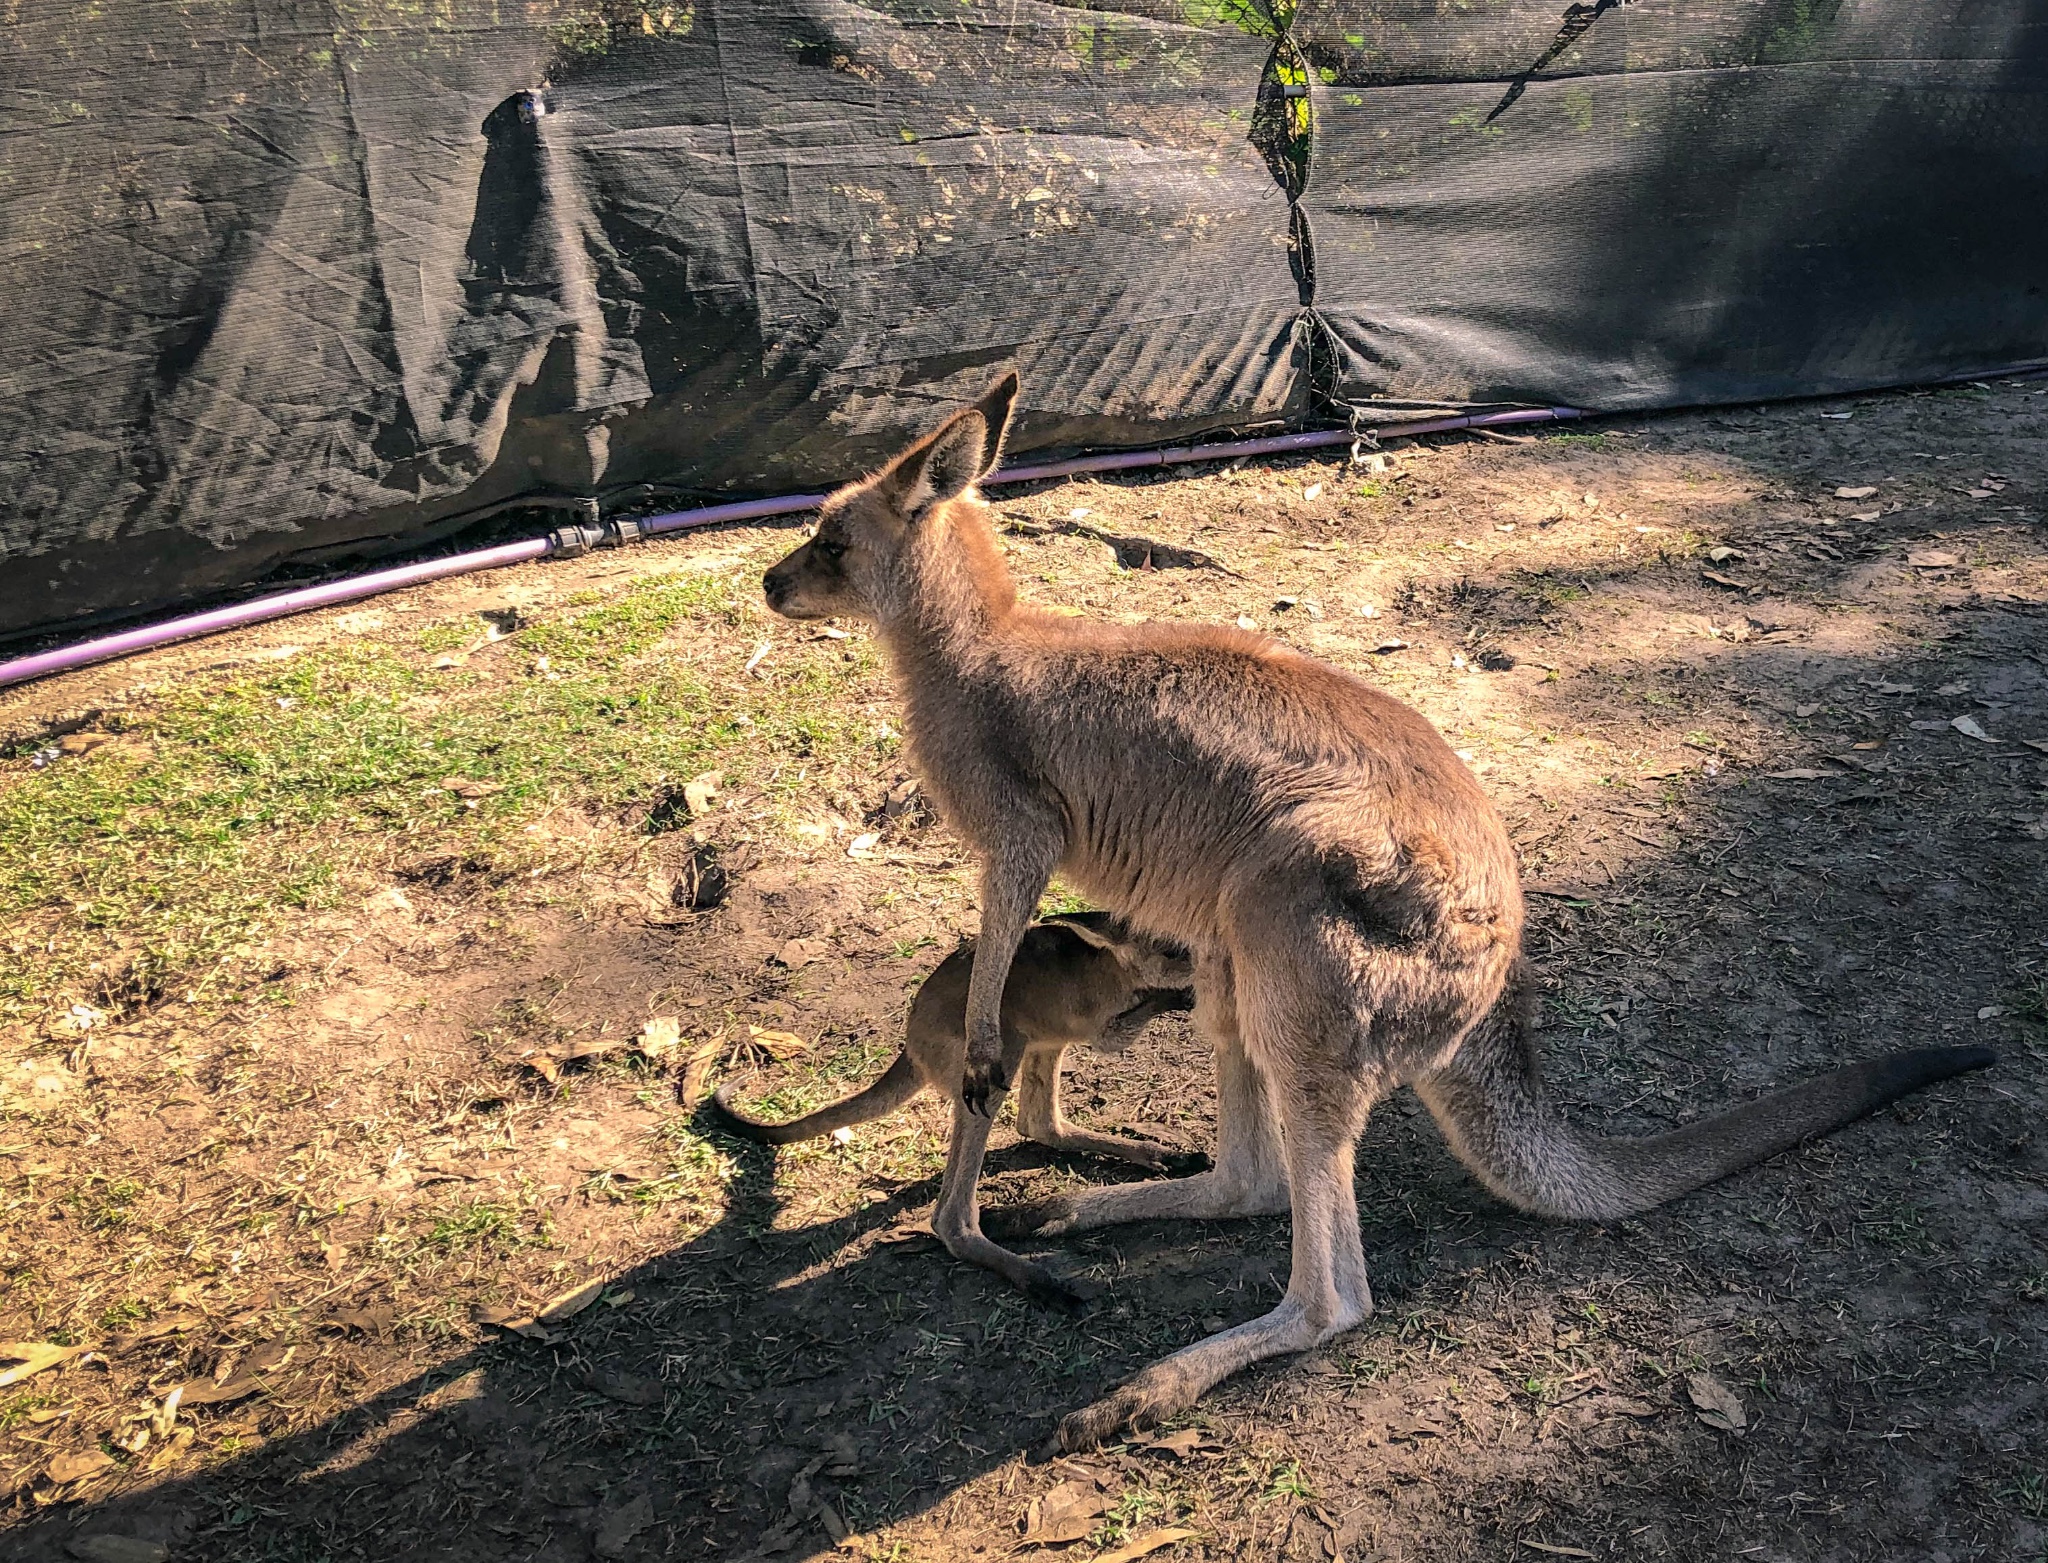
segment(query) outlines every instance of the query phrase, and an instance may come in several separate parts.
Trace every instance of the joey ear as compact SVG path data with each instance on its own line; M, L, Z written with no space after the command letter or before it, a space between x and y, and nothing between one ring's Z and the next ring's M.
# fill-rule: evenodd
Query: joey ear
M1043 920L1048 924L1065 929L1087 944L1114 953L1121 952L1127 947L1128 937L1120 921L1108 912L1096 910L1056 914Z
M914 514L933 503L956 497L997 467L1019 382L1011 370L974 404L953 414L938 429L898 457L884 475L906 513Z

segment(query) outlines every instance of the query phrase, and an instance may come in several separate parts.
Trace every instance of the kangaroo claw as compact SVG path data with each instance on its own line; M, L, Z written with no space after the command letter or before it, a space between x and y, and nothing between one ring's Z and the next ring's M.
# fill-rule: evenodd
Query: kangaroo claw
M992 1065L984 1066L971 1063L967 1066L962 1083L962 1098L969 1111L983 1118L993 1118L1010 1083L999 1061Z

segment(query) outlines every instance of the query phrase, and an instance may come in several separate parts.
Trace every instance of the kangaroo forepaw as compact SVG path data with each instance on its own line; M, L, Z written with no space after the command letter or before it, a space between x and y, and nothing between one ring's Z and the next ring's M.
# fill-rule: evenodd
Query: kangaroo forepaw
M999 1108L1002 1097L1009 1087L1010 1081L1001 1061L997 1060L987 1066L970 1062L965 1069L962 1084L962 1099L968 1110L978 1116L992 1119Z

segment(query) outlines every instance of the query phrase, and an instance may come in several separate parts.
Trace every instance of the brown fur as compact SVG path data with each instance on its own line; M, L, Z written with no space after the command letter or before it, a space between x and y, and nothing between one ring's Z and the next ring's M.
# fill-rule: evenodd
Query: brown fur
M1081 1043L1110 1054L1125 1051L1158 1014L1189 1007L1192 970L1182 953L1132 936L1121 921L1101 912L1082 912L1045 921L1028 929L1010 966L1001 1009L1006 1070L1019 1076L1017 1120L1021 1136L1057 1150L1115 1157L1159 1173L1166 1170L1172 1148L1146 1140L1094 1134L1068 1124L1060 1110L1059 1087L1067 1047ZM883 1116L930 1087L952 1099L954 1124L932 1230L955 1257L994 1271L1039 1300L1076 1308L1085 1300L1078 1288L982 1236L976 1196L990 1125L989 1116L969 1112L960 1093L967 1053L965 1019L974 953L968 942L942 962L921 986L908 1012L905 1047L884 1073L860 1092L789 1123L771 1124L745 1116L731 1105L729 1088L723 1086L705 1108L726 1131L762 1144L790 1144Z
M792 618L850 615L872 621L893 669L925 788L982 859L982 934L968 1000L967 1108L986 1112L1005 1081L998 1012L1006 961L1054 871L1141 930L1187 947L1196 963L1196 1020L1217 1049L1219 1096L1216 1165L1199 1177L1094 1190L1030 1212L1034 1230L1062 1233L1118 1221L1291 1211L1294 1255L1288 1292L1273 1313L1184 1348L1062 1424L1060 1441L1074 1449L1173 1412L1249 1361L1308 1348L1365 1319L1372 1309L1353 1195L1353 1147L1371 1108L1399 1085L1414 1084L1456 1150L1488 1185L1526 1210L1593 1219L1646 1208L1845 1122L1917 1085L1990 1062L1984 1049L1933 1049L1843 1070L1672 1135L1617 1143L1575 1133L1545 1102L1535 1056L1513 1014L1524 914L1515 856L1501 821L1471 774L1424 718L1362 681L1258 635L1171 623L1121 627L1057 617L1017 602L973 485L995 465L1018 383L1012 374L875 475L830 497L814 536L766 574L769 605Z

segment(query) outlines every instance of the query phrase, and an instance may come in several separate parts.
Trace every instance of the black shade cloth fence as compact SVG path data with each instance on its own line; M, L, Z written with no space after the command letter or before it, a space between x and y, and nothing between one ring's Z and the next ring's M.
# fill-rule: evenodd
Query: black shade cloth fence
M814 486L855 471L1011 363L1026 379L1016 452L1181 440L1211 430L1343 415L1374 402L1558 402L1613 410L1812 393L1921 379L2048 356L2040 217L2048 187L2048 0L1592 0L1582 3L1307 0L1277 14L1255 0L779 0L681 5L451 0L20 0L0 7L0 280L11 349L0 360L0 635L140 610L251 581L282 564L408 544L519 497L615 495L647 483L709 498Z

